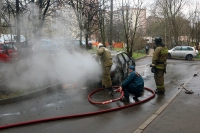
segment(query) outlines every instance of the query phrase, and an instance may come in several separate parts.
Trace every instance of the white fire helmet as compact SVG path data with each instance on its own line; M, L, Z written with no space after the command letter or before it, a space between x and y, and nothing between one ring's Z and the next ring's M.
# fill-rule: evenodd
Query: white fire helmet
M101 47L103 47L103 44L101 43L98 44L98 49Z

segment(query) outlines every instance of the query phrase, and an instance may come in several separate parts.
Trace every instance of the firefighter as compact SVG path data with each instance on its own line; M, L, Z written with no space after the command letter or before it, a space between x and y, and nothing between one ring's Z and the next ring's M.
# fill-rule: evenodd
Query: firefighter
M102 77L102 87L106 88L104 89L111 92L113 91L112 87L112 83L110 73L111 68L113 64L112 59L112 57L110 51L105 47L103 47L105 46L101 43L98 44L97 54L100 58L101 63L102 67L102 72L103 70Z
M119 86L118 91L122 91L123 89L124 95L122 99L119 99L123 102L129 102L129 93L134 95L133 99L136 101L139 101L138 98L139 97L143 95L144 89L144 81L141 75L135 71L135 67L134 66L130 66L129 69L129 76L122 82L120 88Z
M151 72L154 73L154 77L157 88L155 91L155 93L160 94L164 94L165 90L164 81L164 73L166 73L167 58L168 54L168 50L166 46L162 42L162 41L161 37L156 37L155 40L156 48L153 54L151 68Z

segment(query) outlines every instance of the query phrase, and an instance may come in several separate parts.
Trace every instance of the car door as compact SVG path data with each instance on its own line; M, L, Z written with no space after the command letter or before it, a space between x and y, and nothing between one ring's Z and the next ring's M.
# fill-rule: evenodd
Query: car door
M176 47L172 49L171 53L171 57L180 57L181 47Z
M131 65L134 66L135 66L135 60L131 57L128 56L127 53L123 53L123 55L128 65L128 69L130 65L131 67Z
M134 65L135 67L135 63L134 60L125 53L123 51L122 55L125 62L123 66L124 66L124 76L127 77L129 73L129 69L128 71L129 67L129 66Z
M188 52L189 52L189 48L187 47L182 47L181 49L180 56L181 58L185 58Z
M120 65L120 70L121 68L120 72L121 71L123 75L123 78L126 72L126 64L125 66L126 63L122 54L120 53L116 55L118 60L118 64Z

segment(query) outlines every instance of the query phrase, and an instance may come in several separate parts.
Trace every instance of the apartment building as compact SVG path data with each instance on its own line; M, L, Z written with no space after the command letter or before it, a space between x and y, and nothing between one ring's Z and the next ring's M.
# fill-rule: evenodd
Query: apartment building
M129 22L132 26L130 27L134 28L132 29L137 28L137 31L142 33L146 33L146 9L142 9L127 7L128 6L124 7L121 7L120 9L113 11L113 19L115 23L118 22L122 22L123 17L123 13L125 17L128 13L128 18L127 18Z

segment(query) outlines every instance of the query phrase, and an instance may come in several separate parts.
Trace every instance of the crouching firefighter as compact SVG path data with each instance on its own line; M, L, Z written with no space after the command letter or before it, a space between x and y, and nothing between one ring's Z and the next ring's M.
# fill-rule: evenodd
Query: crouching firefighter
M154 77L157 88L155 91L155 93L160 94L164 94L165 90L164 81L164 73L166 73L167 58L168 54L168 50L166 46L162 43L162 39L160 37L156 37L155 40L156 48L153 54L152 63L150 66L151 68L152 66L151 71L153 74L154 72Z
M120 88L119 86L118 91L123 91L124 93L124 95L122 99L120 100L123 102L129 102L129 93L134 95L133 99L136 101L139 101L138 98L139 97L143 95L144 91L144 81L141 75L135 71L135 67L134 66L130 66L129 69L129 76L122 82Z

